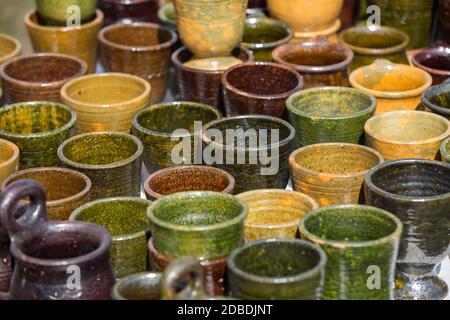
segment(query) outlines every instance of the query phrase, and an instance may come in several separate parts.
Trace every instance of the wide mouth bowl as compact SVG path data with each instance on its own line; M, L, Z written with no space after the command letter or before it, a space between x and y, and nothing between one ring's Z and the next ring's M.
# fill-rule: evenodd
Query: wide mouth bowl
M376 99L372 96L358 90L350 88L334 87L323 87L304 90L296 93L287 99L286 104L289 111L299 116L315 119L331 119L354 118L362 117L374 113L377 103Z
M437 48L430 48L424 49L415 54L412 58L412 62L414 66L418 67L432 74L436 74L450 77L450 47L441 47Z
M301 220L299 229L302 236L319 245L331 246L338 249L342 249L350 247L367 247L381 245L385 244L401 237L402 229L402 222L394 215L384 210L374 207L359 205L341 205L321 208L309 213Z
M6 61L20 54L21 50L21 45L19 41L14 38L4 34L0 34L0 62Z
M145 193L152 199L159 199L165 196L181 192L200 191L209 191L226 193L230 193L234 190L235 180L230 174L225 171L218 168L203 166L182 166L178 167L173 167L161 170L151 174L144 184Z
M242 45L251 49L259 49L274 48L291 40L294 36L292 28L287 24L277 20L264 17L248 17L245 22L244 32L242 41Z
M442 143L440 149L441 155L443 159L444 160L450 163L450 138L448 138Z
M14 162L19 158L19 150L18 146L8 140L0 139L0 169L4 168L10 165Z
M425 91L421 96L421 102L429 108L434 112L447 117L448 119L450 116L450 81L437 86L434 86Z
M161 289L161 279L162 275L159 273L139 273L128 276L117 281L112 290L112 297L116 300L160 300L162 296Z
M222 117L221 113L215 108L207 105L191 102L172 102L168 103L157 104L142 110L135 115L132 121L133 128L147 135L165 137L184 137L198 134L202 126L206 123Z
M232 252L228 260L228 269L233 273L241 277L258 283L277 284L295 282L310 278L315 276L321 272L325 266L327 258L322 249L309 242L301 240L277 239L270 239L266 240L259 240L248 243Z
M8 105L0 109L0 133L3 137L18 138L42 138L51 136L65 131L69 131L74 125L77 118L75 112L68 107L62 104L50 102L25 102Z
M405 110L407 111L394 111L381 114L374 116L367 121L365 125L365 134L375 139L387 143L403 145L407 145L426 144L444 140L450 135L450 122L445 118L439 115L427 112Z
M69 32L77 30L82 31L80 30L85 30L99 27L103 23L104 15L102 11L98 9L95 12L95 17L88 22L84 23L79 26L51 26L43 25L39 23L38 14L37 10L33 9L25 15L24 21L27 28L38 30L41 32L51 34L55 32Z
M58 147L58 158L65 164L75 168L86 169L110 169L124 166L131 163L140 158L143 152L143 144L139 139L129 134L114 132L102 132L98 133L89 133L78 135L67 140Z

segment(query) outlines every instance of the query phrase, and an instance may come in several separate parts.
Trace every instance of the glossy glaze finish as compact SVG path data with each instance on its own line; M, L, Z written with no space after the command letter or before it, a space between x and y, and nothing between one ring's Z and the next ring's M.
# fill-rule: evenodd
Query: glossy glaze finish
M2 183L8 176L12 174L16 171L18 167L19 157L19 148L13 143L7 140L0 139L0 183Z
M412 59L412 63L413 65L422 69L429 73L433 78L433 85L438 85L450 78L450 47L439 47L435 48L428 48L421 50L414 55Z
M51 25L59 25L63 26L67 24L68 19L67 16L69 15L73 15L75 11L74 12L73 6L76 6L78 10L77 12L82 23L89 22L95 15L96 8L97 4L97 0L36 0L37 9L40 16L46 24Z
M99 8L105 13L105 25L109 25L121 22L143 22L160 23L157 14L159 6L158 4L158 0L99 0Z
M5 34L0 34L0 64L1 64L7 61L20 55L21 51L21 46L20 42L16 39Z
M423 105L429 109L434 113L438 114L447 118L450 119L450 79L440 85L434 86L425 91L421 96L421 101Z
M162 296L161 287L161 273L140 273L138 274L133 274L123 278L117 281L112 290L112 298L115 300L161 300Z
M440 151L442 160L446 162L450 163L450 138L448 138L441 144Z

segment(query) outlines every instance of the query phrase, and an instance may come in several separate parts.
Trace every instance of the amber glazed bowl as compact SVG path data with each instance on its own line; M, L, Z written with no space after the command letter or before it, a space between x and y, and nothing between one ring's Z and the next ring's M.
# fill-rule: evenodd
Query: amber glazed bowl
M19 156L19 148L13 143L7 140L0 139L0 183L7 177L15 172L18 166Z
M0 34L0 64L1 64L21 54L21 45L19 41L9 36L4 34Z
M433 113L418 111L396 111L375 116L368 120L365 125L366 139L367 144L381 153L387 161L405 158L417 158L434 160L438 154L441 143L450 135L450 122L445 118Z

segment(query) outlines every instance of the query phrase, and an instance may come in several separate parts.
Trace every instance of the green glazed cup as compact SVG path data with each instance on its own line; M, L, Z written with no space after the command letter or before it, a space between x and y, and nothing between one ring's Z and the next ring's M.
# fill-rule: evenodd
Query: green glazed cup
M228 256L232 250L240 245L244 238L244 221L248 212L248 206L242 201L233 196L215 192L185 192L164 197L154 202L147 213L152 225L152 237L155 248L162 254L173 257L192 256L202 260L209 260L222 258Z
M97 4L97 0L36 0L36 3L39 15L44 21L45 19L45 24L50 25L66 25L68 20L68 16L74 15L76 11L70 7L75 5L79 10L80 18L81 22L86 22L90 20L94 16Z
M75 112L68 107L62 104L47 102L27 102L8 105L0 109L0 138L11 141L19 147L20 151L20 169L57 166L58 162L57 152L58 146L70 137L71 130L75 123L77 118Z
M440 151L442 160L446 162L450 163L450 138L448 138L441 144Z
M323 207L306 215L300 223L300 232L303 238L313 242L321 246L327 254L328 260L325 273L325 281L323 298L327 300L389 300L394 298L395 265L399 246L399 242L403 227L401 221L391 213L374 207L355 205Z

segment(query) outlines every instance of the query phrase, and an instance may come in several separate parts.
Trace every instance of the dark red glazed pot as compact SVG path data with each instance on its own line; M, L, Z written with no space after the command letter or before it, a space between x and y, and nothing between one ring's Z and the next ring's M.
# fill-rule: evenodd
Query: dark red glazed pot
M119 22L149 22L160 23L158 16L159 5L158 0L100 0L99 6L105 16L104 24L107 25L113 24Z
M445 47L441 46L441 47L430 48L426 48L417 52L412 58L412 64L417 67L428 72L432 76L433 80L433 85L437 85L442 83L450 78L450 47Z

